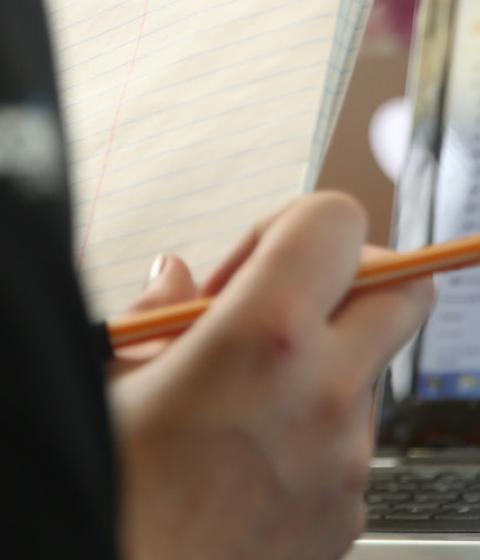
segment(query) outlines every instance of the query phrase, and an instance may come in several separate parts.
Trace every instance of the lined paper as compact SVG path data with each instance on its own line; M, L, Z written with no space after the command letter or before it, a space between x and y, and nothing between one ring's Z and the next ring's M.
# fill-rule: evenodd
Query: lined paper
M74 205L78 260L88 300L96 316L120 314L141 290L150 262L159 253L175 252L187 260L197 279L203 279L251 225L314 183L350 72L370 2L362 0L167 0L92 1L50 0L48 7L57 53L61 95L69 133L75 195Z

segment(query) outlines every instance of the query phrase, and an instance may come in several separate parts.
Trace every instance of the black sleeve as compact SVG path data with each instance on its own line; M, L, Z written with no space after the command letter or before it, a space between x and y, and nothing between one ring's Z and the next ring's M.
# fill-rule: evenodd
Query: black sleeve
M0 344L1 351L0 368L1 498L3 513L1 550L6 558L116 559L115 536L115 483L112 445L105 402L102 372L92 346L86 316L72 265L71 235L63 144L44 18L39 0L1 0L0 5Z

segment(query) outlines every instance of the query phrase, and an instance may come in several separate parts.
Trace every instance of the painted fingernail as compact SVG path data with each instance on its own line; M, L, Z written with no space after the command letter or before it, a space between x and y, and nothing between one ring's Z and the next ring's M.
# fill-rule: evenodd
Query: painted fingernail
M165 255L160 255L153 261L148 277L148 282L152 281L158 277L162 271L165 265L166 259Z

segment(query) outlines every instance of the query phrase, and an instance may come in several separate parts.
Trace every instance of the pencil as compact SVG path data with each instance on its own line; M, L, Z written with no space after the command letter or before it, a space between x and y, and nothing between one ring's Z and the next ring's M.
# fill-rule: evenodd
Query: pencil
M434 273L463 268L480 264L480 234L458 240L429 246L416 251L396 253L362 264L352 287L353 292L362 290L378 288L414 280ZM111 320L106 324L112 348L118 348L143 342L154 339L173 337L185 331L210 307L215 298L204 298L165 307L131 316Z

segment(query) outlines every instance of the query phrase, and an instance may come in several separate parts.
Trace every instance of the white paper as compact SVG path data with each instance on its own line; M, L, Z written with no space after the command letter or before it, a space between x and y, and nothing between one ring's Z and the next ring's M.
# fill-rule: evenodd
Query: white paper
M360 0L168 0L92 1L50 0L49 9L58 57L61 91L71 144L79 268L85 280L85 289L94 313L103 316L119 313L138 295L150 263L158 253L176 252L188 261L198 279L203 278L255 221L270 213L307 187L307 181L317 169L350 72L370 1Z

